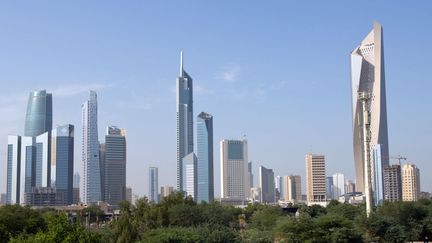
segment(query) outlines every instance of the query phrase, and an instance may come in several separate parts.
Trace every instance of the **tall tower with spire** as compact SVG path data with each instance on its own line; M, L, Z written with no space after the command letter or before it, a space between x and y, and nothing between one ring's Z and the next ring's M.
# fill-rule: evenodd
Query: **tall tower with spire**
M184 191L183 180L183 158L193 152L193 145L194 147L193 138L193 81L189 74L184 70L183 61L183 51L180 54L180 73L177 79L176 105L177 119L177 190Z

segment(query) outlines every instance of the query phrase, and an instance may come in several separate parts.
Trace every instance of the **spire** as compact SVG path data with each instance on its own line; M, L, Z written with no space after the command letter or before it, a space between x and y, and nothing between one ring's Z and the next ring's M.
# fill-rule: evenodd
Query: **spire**
M180 77L183 77L183 70L184 72L183 65L183 51L181 51L180 56Z

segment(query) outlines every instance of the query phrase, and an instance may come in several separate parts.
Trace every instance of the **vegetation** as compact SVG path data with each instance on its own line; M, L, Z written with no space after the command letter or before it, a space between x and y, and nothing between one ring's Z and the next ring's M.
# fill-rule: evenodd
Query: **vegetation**
M364 206L354 206L333 201L325 208L318 206L299 206L296 215L292 210L286 211L279 207L259 204L252 204L243 209L222 205L217 202L197 204L190 198L178 193L165 198L158 204L151 203L145 198L138 200L135 205L125 202L120 204L121 216L106 225L100 222L103 216L98 207L91 207L82 212L89 217L89 222L82 223L82 219L72 220L65 213L48 210L34 210L28 207L13 205L0 207L0 242L395 242L424 241L424 239L432 239L432 200L423 200L416 202L388 202L377 208L369 218L365 217ZM99 227L88 227L92 224L99 225Z

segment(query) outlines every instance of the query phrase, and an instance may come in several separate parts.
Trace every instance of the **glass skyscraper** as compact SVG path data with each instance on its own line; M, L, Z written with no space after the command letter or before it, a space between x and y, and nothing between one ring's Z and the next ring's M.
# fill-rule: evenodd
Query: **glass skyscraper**
M91 90L89 100L83 103L82 108L82 153L83 175L82 199L84 203L89 204L96 203L101 200L101 177L99 155L98 129L97 108L97 93Z
M201 112L197 118L197 182L198 191L197 194L197 202L205 201L208 202L212 201L214 198L214 189L213 150L213 117L209 113Z
M158 183L158 168L156 167L150 167L149 170L149 200L154 202L157 203L159 202Z
M197 158L194 152L191 153L184 157L182 162L183 168L182 170L184 174L183 173L182 179L183 177L183 189L187 196L191 196L196 202L197 196Z
M20 174L21 152L21 136L8 136L7 164L7 204L20 204L24 198L20 198L20 179L19 181Z
M74 168L74 126L69 124L65 125L58 126L53 130L52 135L52 151L51 174L51 185L56 188L57 196L57 205L69 205L73 203L73 192L74 174L73 176Z
M27 109L25 124L24 136L35 137L45 132L51 132L52 128L52 94L46 92L46 90L39 91L35 91L30 93L28 102Z
M109 126L106 133L105 140L105 150L103 163L104 193L104 201L108 202L111 205L117 206L120 202L126 199L126 130L113 126Z
M193 81L189 74L184 70L183 65L183 54L181 51L180 72L179 76L177 79L177 95L176 100L177 108L176 106L177 118L177 189L180 191L184 191L183 178L183 158L193 152L193 145L194 147L193 138Z
M272 169L268 169L263 166L259 166L259 182L261 190L261 202L264 203L274 203L275 201L275 190L274 173Z

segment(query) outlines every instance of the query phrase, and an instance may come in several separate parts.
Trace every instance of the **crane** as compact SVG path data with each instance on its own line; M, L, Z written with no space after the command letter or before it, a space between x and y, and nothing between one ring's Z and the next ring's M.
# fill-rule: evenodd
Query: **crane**
M390 158L388 159L398 160L399 165L401 166L401 160L407 160L407 158L400 155L396 156L390 156Z

